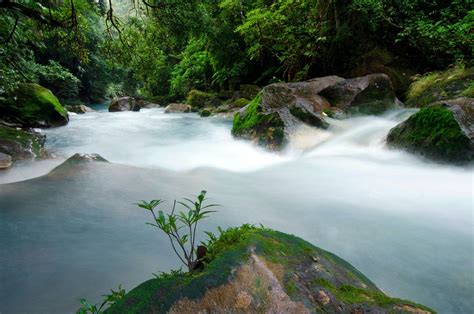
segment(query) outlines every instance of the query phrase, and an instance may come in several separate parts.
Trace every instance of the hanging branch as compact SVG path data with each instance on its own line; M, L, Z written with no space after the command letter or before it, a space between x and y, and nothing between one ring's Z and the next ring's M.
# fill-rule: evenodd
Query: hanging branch
M19 18L17 15L15 18L15 22L12 30L7 38L4 42L4 44L8 44L13 37L14 34L18 24Z

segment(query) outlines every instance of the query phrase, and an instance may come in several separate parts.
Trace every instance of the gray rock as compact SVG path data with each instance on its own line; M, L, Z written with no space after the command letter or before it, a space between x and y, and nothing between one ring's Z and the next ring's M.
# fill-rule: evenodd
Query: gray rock
M12 164L12 160L11 156L6 154L0 153L0 170L10 168Z
M190 105L181 103L171 103L166 107L164 112L167 113L186 113L191 112L192 108Z
M126 96L126 97L117 98L113 100L112 101L109 106L108 111L110 112L131 111L138 111L140 110L140 106L138 102L138 101L131 97Z
M79 105L66 105L65 107L69 112L73 112L79 114L84 114L90 112L94 112L96 111L87 106L81 104Z

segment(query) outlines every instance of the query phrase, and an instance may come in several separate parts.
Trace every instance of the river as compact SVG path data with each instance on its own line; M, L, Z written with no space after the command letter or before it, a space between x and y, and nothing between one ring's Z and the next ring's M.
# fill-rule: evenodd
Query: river
M178 263L165 237L144 223L150 221L149 215L133 204L142 199L164 198L168 200L195 195L205 188L212 202L221 204L219 211L201 225L201 230L216 231L217 227L237 226L243 223L260 224L299 236L346 259L391 296L408 299L427 305L442 313L470 313L474 307L473 167L456 167L432 163L403 152L386 149L384 139L389 129L414 112L410 110L392 111L380 117L363 117L331 122L331 127L325 131L303 126L292 135L290 145L282 153L269 153L247 142L233 139L230 133L231 120L217 117L201 118L194 114L164 114L162 109L145 109L139 112L110 113L103 111L72 116L68 126L43 131L47 136L46 147L56 158L40 162L24 162L0 174L0 238L0 313L73 313L79 306L79 299L83 297L97 303L105 293L121 284L128 290L152 277L152 273L178 267ZM86 164L48 173L73 153L98 153L111 162Z

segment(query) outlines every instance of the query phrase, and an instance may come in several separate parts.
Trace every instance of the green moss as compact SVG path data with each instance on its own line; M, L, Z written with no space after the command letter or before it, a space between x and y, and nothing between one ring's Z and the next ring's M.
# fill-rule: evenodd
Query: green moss
M3 108L0 111L0 115L2 115L8 120L21 123L26 126L55 126L67 124L68 119L67 110L62 106L57 98L53 95L51 91L37 84L20 84L20 85L13 95L10 96L6 102L2 104Z
M387 138L388 145L405 148L411 151L420 153L425 156L433 159L440 160L458 162L463 162L472 160L473 156L473 152L470 146L470 141L460 128L455 119L451 111L441 106L423 108L417 113L400 125L392 129Z
M206 108L202 109L199 113L199 115L202 117L207 117L211 116L212 112L212 111Z
M387 307L397 304L414 304L410 302L387 297L369 280L349 264L336 256L294 236L263 228L249 225L221 230L219 238L213 235L207 245L208 249L203 270L199 272L185 273L179 271L161 275L140 285L128 293L123 300L118 301L106 313L166 313L177 300L185 297L194 300L202 298L208 289L221 286L229 281L235 268L248 260L251 253L255 254L264 260L280 266L284 272L283 285L287 293L295 301L312 302L300 291L298 280L306 280L307 274L315 276L316 272L307 272L311 267L314 258L320 259L332 276L327 279L319 278L302 284L306 287L313 290L322 287L347 304L381 305ZM257 278L254 287L254 296L257 300L264 300L267 287ZM348 285L347 282L363 283L368 287L363 289Z
M196 90L191 90L188 94L186 99L186 103L190 105L194 108L202 108L209 105L214 105L213 101L217 100L217 99L216 95Z
M239 99L232 101L231 102L233 106L241 108L247 105L250 101L248 99L244 98L239 98Z
M455 98L461 96L474 97L474 89L473 85L474 73L474 67L456 66L445 71L429 73L418 78L411 84L407 94L406 105L411 106L422 107L437 101Z
M36 157L41 157L44 153L43 146L43 142L40 137L28 132L23 131L12 128L6 127L0 125L0 141L9 142L13 142L18 143L23 151L28 151L32 153ZM5 148L7 147L11 147L11 145L3 145L6 147L3 149L0 148L0 152L2 152L11 155L15 159L20 152L10 151Z

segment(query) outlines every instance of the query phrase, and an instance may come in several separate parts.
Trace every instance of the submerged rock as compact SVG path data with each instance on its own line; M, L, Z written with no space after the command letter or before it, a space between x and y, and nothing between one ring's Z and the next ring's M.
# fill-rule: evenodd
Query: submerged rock
M108 309L105 313L319 313L323 312L332 313L434 313L430 309L412 302L389 297L380 290L366 277L344 260L297 237L275 231L245 225L239 228L232 228L224 231L220 238L209 245L204 269L190 273L173 272L145 282L129 292L124 299L118 301Z
M91 154L82 154L76 153L61 164L52 170L47 176L67 176L76 173L77 170L80 169L80 166L89 164L95 162L104 162L108 163L108 161L104 158L98 154L93 153Z
M190 105L181 103L170 103L165 109L164 113L187 113L191 112L192 108Z
M2 169L6 169L12 166L12 160L11 156L3 153L0 153L0 170Z
M288 139L290 131L296 126L302 123L325 129L330 126L324 117L342 118L352 114L378 114L397 105L396 98L389 77L383 74L374 74L354 79L346 79L336 76L329 76L296 83L279 83L268 85L244 108L235 115L232 132L234 136L251 140L271 150L280 150Z
M81 104L79 105L67 105L64 107L68 110L67 111L79 114L84 114L90 112L94 112L96 111L87 106Z
M44 148L45 136L31 130L23 130L0 125L0 153L10 155L13 161L27 159L38 158L48 156Z
M397 148L401 148L409 151L437 161L459 163L471 162L474 158L474 98L457 98L457 99L442 101L434 103L422 109L417 113L395 127L390 131L387 137L387 143L389 147Z
M124 97L113 99L108 108L108 111L111 112L132 111L140 111L140 106L137 100L131 97L125 96L127 97Z
M8 96L6 100L0 104L0 118L19 126L24 127L37 127L42 128L62 126L68 123L68 117L67 110L61 105L59 101L50 90L36 84L25 83L20 85L13 94Z

